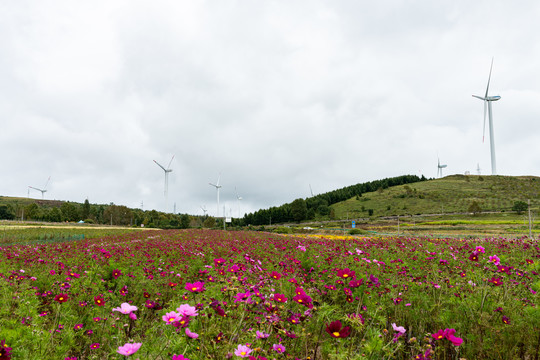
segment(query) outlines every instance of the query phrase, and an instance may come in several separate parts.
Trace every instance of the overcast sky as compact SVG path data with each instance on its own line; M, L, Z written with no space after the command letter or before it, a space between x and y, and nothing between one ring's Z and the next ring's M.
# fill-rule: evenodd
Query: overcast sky
M498 175L540 175L540 3L536 0L512 1L425 0L411 1L308 0L264 1L234 1L50 0L7 0L0 3L0 195L27 197L29 186L43 188L50 177L44 198L96 203L110 203L165 211L164 172L152 160L166 166L174 154L169 179L168 211L203 215L203 205L211 216L216 214L216 189L212 187L221 172L220 211L233 216L289 202L316 194L358 183L407 174L436 177L438 156L447 167L443 174L491 172L488 129L482 143L484 103L470 95L485 95L492 56L494 61L489 94L502 96L500 101L492 103ZM40 191L30 190L30 197L41 198Z

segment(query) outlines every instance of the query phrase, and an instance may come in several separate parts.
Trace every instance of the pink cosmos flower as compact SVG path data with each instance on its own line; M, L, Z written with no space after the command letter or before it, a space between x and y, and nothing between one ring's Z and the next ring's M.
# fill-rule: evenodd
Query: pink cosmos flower
M182 355L173 355L171 360L190 360L189 358L185 357Z
M200 336L196 333L189 330L191 329L187 328L185 330L186 335L191 338L194 339L198 338Z
M491 262L495 264L496 265L500 265L500 260L498 256L496 255L492 255L494 256L489 256L489 262Z
M234 353L237 356L244 358L249 356L249 354L253 351L248 346L242 345L238 345L238 346Z
M282 294L275 293L277 294L274 294L273 299L275 301L284 303L288 302L286 301L289 299Z
M286 348L281 344L273 344L273 345L272 349L277 352L280 353L280 354L285 352Z
M202 292L206 290L204 287L204 282L196 281L198 282L190 283L186 283L185 288L187 290L191 292Z
M485 253L485 248L481 246L477 246L475 250L477 252L481 253Z
M198 312L196 308L187 304L183 304L175 310L181 315L186 316L197 316L198 314Z
M112 311L116 311L120 312L124 314L129 314L132 312L137 310L138 308L127 303L122 303L120 307L112 309Z
M462 345L463 339L460 338L455 336L454 335L456 331L455 329L448 329L442 330L442 329L437 332L438 333L432 334L432 336L435 340L439 340L445 338L450 341L451 341L453 345L458 346Z
M262 332L261 332L257 330L256 333L257 338L260 339L264 339L269 337L270 335L270 334Z
M394 323L392 323L393 330L402 334L403 334L407 331L406 330L403 326L396 326L396 324Z
M181 318L180 314L177 313L173 311L174 312L169 312L162 316L162 320L167 324L172 324L180 320Z
M143 343L127 343L123 346L119 346L117 352L120 354L125 356L129 356L133 354L138 351L142 344Z

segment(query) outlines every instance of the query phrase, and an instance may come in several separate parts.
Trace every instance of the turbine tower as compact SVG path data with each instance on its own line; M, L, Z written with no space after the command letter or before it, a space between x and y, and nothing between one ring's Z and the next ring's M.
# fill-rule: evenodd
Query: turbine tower
M216 217L219 218L219 189L223 186L219 185L219 184L221 173L220 173L217 180L216 184L209 183L209 185L210 185L216 188L217 194L217 210Z
M168 176L171 171L172 173L172 169L170 169L170 166L174 158L174 155L173 155L166 169L165 167L164 167L155 160L153 160L164 172L165 176L164 185L164 193L166 205L165 207L165 211L168 211Z
M496 166L495 148L494 139L494 134L492 112L492 102L497 101L502 97L498 96L489 96L488 94L493 63L493 57L492 60L485 95L483 96L471 95L474 97L484 101L484 114L483 137L483 141L484 141L485 134L486 114L486 110L489 115L489 129L490 141L491 161L492 175L497 175Z
M437 175L440 179L443 176L442 171L442 169L447 167L447 166L445 163L444 165L440 164L440 161L438 157L438 164Z
M205 218L206 216L207 210L205 206L203 206L205 205L201 206L201 208L203 211Z
M42 194L42 199L44 199L44 193L48 191L46 189L48 184L50 180L50 175L43 189L35 188L37 187L27 186L30 188L41 192Z

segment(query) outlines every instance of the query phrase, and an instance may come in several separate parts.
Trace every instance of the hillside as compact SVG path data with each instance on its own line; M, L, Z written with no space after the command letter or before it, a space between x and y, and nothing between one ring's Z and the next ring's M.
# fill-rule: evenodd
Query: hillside
M537 211L540 206L540 178L532 176L495 176L453 175L442 178L391 187L368 193L331 205L335 219L347 219L368 217L371 212L374 217L386 216L452 213L468 212L472 203L476 201L482 211L510 211L516 201L531 201L531 207Z

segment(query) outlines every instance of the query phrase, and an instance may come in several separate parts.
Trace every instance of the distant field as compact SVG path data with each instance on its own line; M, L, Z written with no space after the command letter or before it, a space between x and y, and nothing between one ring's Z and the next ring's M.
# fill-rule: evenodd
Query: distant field
M0 222L0 246L12 245L19 244L24 245L32 243L47 243L96 238L111 236L117 236L135 232L142 231L141 228L115 227L107 226L89 226L74 224L42 224L18 222Z

